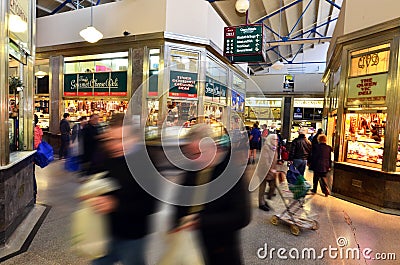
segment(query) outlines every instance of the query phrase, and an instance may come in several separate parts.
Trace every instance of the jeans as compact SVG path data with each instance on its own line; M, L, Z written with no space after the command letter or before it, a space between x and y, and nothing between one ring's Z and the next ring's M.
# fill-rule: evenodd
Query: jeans
M101 258L92 261L92 265L111 265L117 262L119 262L124 265L146 265L145 258L145 245L146 241L144 237L139 239L131 240L123 239L125 240L118 239L114 239L110 242L109 249L109 253L105 256Z
M307 160L299 159L293 159L293 165L297 168L300 173L300 174L304 176L305 168L306 170Z

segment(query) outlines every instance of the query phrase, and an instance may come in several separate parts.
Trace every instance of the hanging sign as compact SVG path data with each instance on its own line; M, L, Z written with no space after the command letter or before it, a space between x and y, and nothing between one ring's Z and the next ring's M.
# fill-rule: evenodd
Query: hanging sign
M123 97L127 96L127 74L126 70L121 72L112 72L90 73L68 74L64 74L64 96L123 96Z
M367 76L352 78L348 78L348 86L347 105L355 105L374 104L372 105L381 104L385 104L386 97L387 77L387 73L379 74Z
M284 77L283 88L283 92L294 92L294 76L292 75L285 75Z
M232 62L265 62L266 52L265 45L263 45L265 36L264 37L263 26L262 24L251 24L247 25L244 25L224 28L224 55Z
M197 80L198 75L199 74L195 73L176 71L170 71L170 82L169 95L170 97L189 98L197 98Z

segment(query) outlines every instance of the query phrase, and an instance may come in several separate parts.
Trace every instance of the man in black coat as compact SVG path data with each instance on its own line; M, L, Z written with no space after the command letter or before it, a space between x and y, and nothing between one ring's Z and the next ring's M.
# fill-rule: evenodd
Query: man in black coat
M69 121L70 117L69 113L65 113L63 114L63 118L60 122L60 123L61 143L59 151L59 159L66 158L67 158L68 154L68 153L70 138L71 131Z
M327 196L330 194L329 190L325 181L327 174L331 169L331 163L332 163L331 159L332 147L326 144L327 138L325 134L320 134L318 137L318 144L313 144L311 156L310 161L310 167L314 171L313 180L313 187L311 192L316 193L318 184L320 182L321 189L323 193Z

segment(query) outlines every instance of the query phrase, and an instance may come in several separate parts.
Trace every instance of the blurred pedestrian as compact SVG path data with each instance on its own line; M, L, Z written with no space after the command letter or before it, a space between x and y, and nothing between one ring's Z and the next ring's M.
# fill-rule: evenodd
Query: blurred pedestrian
M297 168L300 173L300 174L304 176L305 168L306 170L307 161L311 152L311 143L305 136L307 128L300 128L299 130L299 134L298 138L294 139L291 145L290 151L289 154L289 161L293 161L293 165Z
M262 148L259 162L255 171L256 177L262 178L262 181L259 187L258 197L259 209L266 211L270 211L270 207L265 199L265 195L266 185L268 181L269 189L267 198L271 199L275 192L276 184L276 166L278 155L278 136L275 134L269 134L266 140L265 144Z
M240 243L240 229L244 227L250 222L251 212L251 208L249 194L245 180L242 175L238 182L229 191L213 201L199 205L185 207L183 206L177 207L177 213L176 226L173 231L178 231L182 229L198 229L200 233L200 238L203 244L203 251L206 265L218 265L222 264L239 265L243 264ZM209 136L210 127L204 124L200 124L193 127L188 135L188 140L189 144L183 148L186 156L192 160L197 165L205 165L203 169L192 171L187 171L183 185L188 186L201 185L212 181L216 179L226 170L229 163L231 151L219 151L212 160L211 164L204 160L210 159L210 152L214 149L207 146L200 151L199 146L202 139ZM192 196L203 196L206 198L208 194L199 194L197 193ZM229 166L236 166L236 163L234 163Z
M89 120L85 126L84 126L82 134L83 134L83 157L82 155L83 168L86 174L92 174L102 169L100 168L97 169L95 168L103 163L99 163L99 161L103 160L104 152L99 152L98 148L99 138L100 133L98 124L99 120L99 116L96 114L92 114Z
M320 181L321 190L327 197L330 193L326 181L327 175L331 168L331 163L332 163L331 159L332 147L326 144L327 138L325 134L320 134L318 137L318 144L312 144L312 151L310 159L310 165L314 173L313 178L313 187L311 191L312 193L316 193L318 184Z
M128 166L127 161L134 159L141 159L142 154L139 154L144 147L138 144L137 135L132 135L129 146L123 145L122 138L124 113L113 114L110 123L110 127L106 132L101 135L99 145L101 149L106 155L104 162L104 169L109 172L107 176L117 181L121 187L118 190L109 194L90 199L90 204L99 213L108 215L110 219L111 231L112 236L107 255L93 261L92 265L107 265L119 262L124 265L142 265L147 264L145 260L146 236L150 231L149 216L155 212L156 203L156 199L149 194L137 183ZM124 147L126 152L124 156Z
M68 151L69 147L71 130L69 121L70 119L70 115L69 113L65 113L63 114L63 118L60 122L61 143L61 145L59 151L59 159L63 159L62 158L66 159L68 155Z

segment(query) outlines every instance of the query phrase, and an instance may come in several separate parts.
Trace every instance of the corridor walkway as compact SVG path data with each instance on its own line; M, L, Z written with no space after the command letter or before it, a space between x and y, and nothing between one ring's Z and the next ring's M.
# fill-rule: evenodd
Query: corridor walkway
M273 198L270 204L274 210L269 212L260 211L257 207L256 193L252 193L253 217L251 223L242 231L243 254L246 265L269 264L315 264L319 265L338 264L348 265L359 264L400 264L400 216L384 214L332 197L324 197L320 194L312 196L307 204L307 208L320 225L319 231L303 230L299 236L292 235L288 226L281 223L276 226L271 224L270 219L275 213L279 213L285 208L279 195ZM74 192L80 184L74 175L63 170L63 161L57 160L44 169L36 168L36 172L39 189L38 203L50 206L49 212L26 252L4 261L3 265L44 265L69 264L80 265L89 264L89 261L77 256L69 249L69 234L70 216L76 206L77 202L74 198ZM165 205L159 205L163 209L154 217L154 233L149 236L150 242L148 253L149 264L155 264L163 248L163 241L169 212L169 207ZM358 250L366 254L367 259L360 253L360 259L353 258ZM379 257L393 259L391 260L378 260ZM293 258L297 250L300 257ZM315 249L316 255L314 260L312 254ZM311 173L307 171L306 176L310 177ZM302 252L306 254L305 258L301 257ZM311 259L307 253L311 253Z

